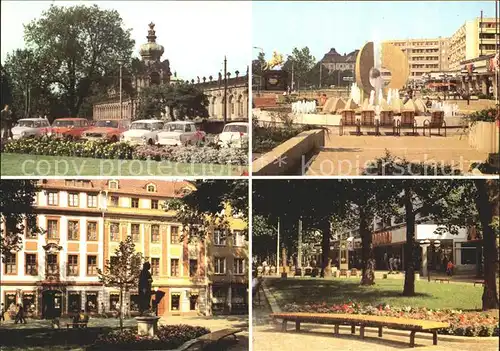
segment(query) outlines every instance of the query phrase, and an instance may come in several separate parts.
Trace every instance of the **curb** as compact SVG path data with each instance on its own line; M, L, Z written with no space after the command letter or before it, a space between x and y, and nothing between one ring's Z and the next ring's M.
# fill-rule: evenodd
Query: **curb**
M265 284L265 280L263 280L262 287L264 294L265 297L268 302L269 306L271 307L272 313L280 313L282 312L276 300Z

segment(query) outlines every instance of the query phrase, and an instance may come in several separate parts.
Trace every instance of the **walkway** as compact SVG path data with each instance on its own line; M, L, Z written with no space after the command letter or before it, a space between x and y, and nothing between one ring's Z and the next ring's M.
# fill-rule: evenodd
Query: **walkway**
M372 328L366 328L366 337L362 340L359 335L351 336L349 327L341 327L340 331L341 335L337 337L333 336L333 326L325 326L305 324L301 324L301 332L290 331L285 334L280 331L280 325L275 327L265 326L254 326L253 333L253 343L255 351L308 350L379 351L385 351L405 349L409 349L409 332L401 332L393 330L385 330L383 338L377 338L377 330ZM438 346L432 346L432 336L416 333L416 341L417 350L452 351L459 349L471 351L498 351L498 339L492 338L485 339L475 338L462 342L446 340L439 338ZM291 323L289 328L293 329Z
M469 171L471 164L487 160L488 154L469 147L467 137L460 135L454 135L446 137L435 136L431 137L417 136L358 136L348 135L340 136L332 131L326 138L324 148L306 164L303 170L307 176L360 175L365 167L372 161L385 155L386 149L394 156L405 158L409 161L416 163L433 161L442 162L449 164L465 173Z

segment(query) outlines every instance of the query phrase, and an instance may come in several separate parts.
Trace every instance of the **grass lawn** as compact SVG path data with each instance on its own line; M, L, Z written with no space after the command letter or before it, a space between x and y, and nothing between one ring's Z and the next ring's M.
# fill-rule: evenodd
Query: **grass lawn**
M235 166L211 164L179 163L138 160L113 160L73 157L43 156L39 155L13 154L1 153L1 176L238 176L249 169L247 166Z
M316 278L304 278L302 279L267 279L266 284L281 307L289 303L303 304L307 303L316 304L324 302L328 304L340 304L351 301L359 303L377 305L385 302L391 306L400 306L425 307L431 309L447 309L476 310L481 309L481 298L483 290L482 286L475 286L465 283L439 283L423 281L415 281L417 297L406 297L402 296L404 280L388 279L383 279L376 280L376 284L372 286L359 286L359 278L326 279Z

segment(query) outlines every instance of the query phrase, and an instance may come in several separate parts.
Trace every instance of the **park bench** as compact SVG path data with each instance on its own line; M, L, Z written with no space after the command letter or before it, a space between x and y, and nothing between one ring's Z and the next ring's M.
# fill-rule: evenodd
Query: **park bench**
M450 279L446 278L437 278L436 277L435 282L439 282L438 281L442 283L446 281L448 284L450 281Z
M67 329L74 328L72 329L79 328L87 328L88 324L88 322L70 322L66 323L66 329Z
M474 285L475 287L477 283L478 284L482 286L485 284L484 280L476 280L478 281L474 281Z
M345 276L346 278L350 278L351 274L351 272L345 269L341 269L339 275L339 277Z
M423 134L425 137L425 132L427 128L429 132L429 137L431 137L432 131L433 128L438 130L438 134L436 135L440 136L441 134L441 129L444 129L444 135L446 138L446 124L444 118L444 111L432 111L431 114L431 120L429 121L428 119L424 120L423 125Z
M237 338L236 334L241 332L242 329L232 328L228 328L220 330L207 334L203 335L197 339L197 345L201 346L202 350L210 349L217 350L221 350L220 343L223 340L229 337L233 337L235 341Z
M358 121L354 110L344 110L342 111L341 112L341 116L339 130L339 134L341 137L344 133L344 126L355 126L356 128L356 135L361 135L361 127L359 119Z
M351 334L355 334L355 330L356 326L360 327L360 335L363 339L365 335L365 327L374 327L378 328L378 336L382 337L383 328L387 328L401 330L406 330L410 331L410 347L415 347L415 336L416 332L423 332L432 333L433 337L433 345L437 345L437 331L449 327L448 323L429 321L424 320L379 316L366 315L344 314L310 313L274 313L269 316L274 319L282 319L282 331L286 332L287 324L288 321L295 322L296 326L296 331L300 331L300 326L301 322L308 323L334 325L334 334L339 335L339 325L351 325Z
M415 118L415 112L413 111L402 111L401 114L401 119L396 122L396 125L397 135L401 136L401 128L410 128L413 130L412 131L411 135L416 136L417 134L417 122Z

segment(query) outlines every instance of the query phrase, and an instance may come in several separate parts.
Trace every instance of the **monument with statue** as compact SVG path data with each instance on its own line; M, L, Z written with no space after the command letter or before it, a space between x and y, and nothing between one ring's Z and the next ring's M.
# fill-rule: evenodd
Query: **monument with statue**
M261 89L267 91L287 91L288 87L288 72L282 69L284 62L283 55L278 53L277 51L274 51L271 59L263 65L262 70L262 75L263 79Z
M138 335L144 335L155 336L157 331L159 318L156 314L156 312L151 310L152 283L153 281L150 271L151 266L149 262L144 262L142 270L140 274L138 287L139 297L139 308L140 316L136 317L138 325Z

